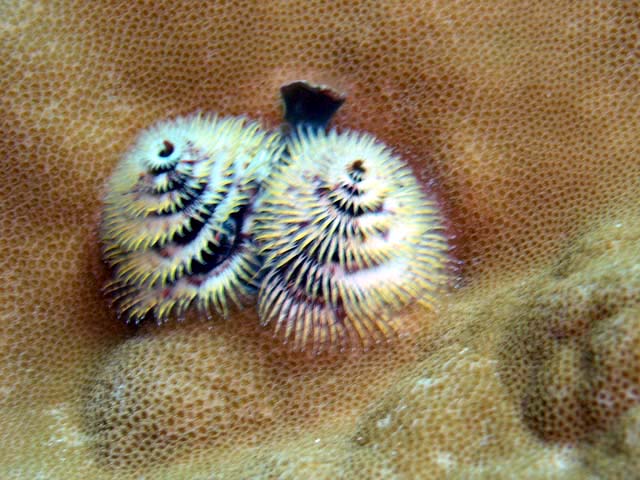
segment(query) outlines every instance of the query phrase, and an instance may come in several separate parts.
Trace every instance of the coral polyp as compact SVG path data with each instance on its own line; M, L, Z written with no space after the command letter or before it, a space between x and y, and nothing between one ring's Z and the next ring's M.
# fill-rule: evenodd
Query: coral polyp
M319 351L350 348L365 348L392 337L402 329L396 312L415 302L432 309L436 303L439 291L445 282L448 246L437 204L424 194L409 167L384 144L370 134L302 129L291 136L283 160L266 182L264 193L256 209L255 237L264 258L263 281L258 298L261 323L269 326L296 350Z
M273 159L280 156L281 147L278 135L266 133L258 124L239 117L220 118L209 114L197 114L158 123L141 134L134 145L121 161L110 180L101 227L104 259L112 267L113 279L108 287L119 315L136 324L150 315L162 323L173 314L182 315L189 306L195 303L203 311L213 310L226 317L231 304L242 304L257 291L256 277L260 264L250 229L252 218L252 203L271 167Z

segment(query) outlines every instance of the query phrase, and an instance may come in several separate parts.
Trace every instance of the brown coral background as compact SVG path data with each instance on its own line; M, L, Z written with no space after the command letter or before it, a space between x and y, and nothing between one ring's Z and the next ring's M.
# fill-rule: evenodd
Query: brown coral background
M510 478L638 478L640 469L640 3L629 1L319 1L9 1L0 4L0 147L3 177L0 194L0 478ZM181 324L132 330L118 323L100 293L104 277L95 234L104 182L138 130L159 119L200 109L252 116L275 128L282 117L277 93L280 84L299 79L328 84L347 93L349 99L336 118L337 126L368 130L395 147L409 161L425 186L437 192L449 223L460 269L436 316L415 309L402 314L418 333L367 353L317 357L293 355L258 328L254 310L242 311L227 322L193 318Z

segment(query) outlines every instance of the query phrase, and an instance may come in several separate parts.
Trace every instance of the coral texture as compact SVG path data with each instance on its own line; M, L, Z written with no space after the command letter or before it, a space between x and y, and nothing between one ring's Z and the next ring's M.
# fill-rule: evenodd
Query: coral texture
M640 4L636 1L399 1L102 1L98 2L9 0L0 6L0 119L3 180L0 186L0 478L102 479L145 478L558 478L637 478L640 467L640 322L640 222L638 211L640 192ZM338 127L368 131L396 149L430 191L436 192L461 264L458 281L436 313L413 307L397 314L417 326L410 337L367 353L315 356L293 353L273 340L250 309L215 322L191 316L182 323L136 329L118 323L100 291L108 275L100 260L97 231L105 182L140 130L157 121L201 109L228 115L246 114L275 129L280 121L279 86L298 79L331 86L348 95L334 122Z

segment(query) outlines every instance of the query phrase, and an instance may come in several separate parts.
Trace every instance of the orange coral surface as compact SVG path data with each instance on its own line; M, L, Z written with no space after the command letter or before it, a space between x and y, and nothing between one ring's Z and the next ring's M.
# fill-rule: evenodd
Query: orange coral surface
M0 5L0 149L4 176L0 188L0 478L464 478L638 478L640 449L640 3L633 1L319 1L12 1ZM106 179L139 130L158 120L200 109L225 114L246 114L275 129L281 120L278 87L298 78L329 85L349 95L334 124L372 132L406 158L424 184L437 191L461 266L436 315L415 308L402 313L416 328L411 336L364 353L314 356L291 353L258 326L255 310L243 310L227 321L192 318L162 327L129 328L117 322L100 292L106 276L95 233Z

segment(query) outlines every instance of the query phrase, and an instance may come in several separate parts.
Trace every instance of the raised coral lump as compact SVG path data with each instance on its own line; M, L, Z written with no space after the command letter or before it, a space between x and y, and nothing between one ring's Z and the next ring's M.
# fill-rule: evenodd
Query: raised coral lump
M255 294L260 263L250 229L252 218L252 203L281 148L278 135L265 132L258 124L239 117L220 118L212 114L197 114L161 122L143 132L119 164L109 183L101 227L104 259L112 268L113 278L107 289L112 296L118 313L128 321L138 323L151 315L160 324L173 315L180 316L194 303L203 311L227 315L231 304L242 305Z
M412 172L387 146L369 134L349 131L342 133L302 129L290 138L283 161L265 183L264 196L257 202L255 236L265 263L263 269L264 279L259 294L259 314L263 325L273 325L274 331L297 350L321 351L338 349L365 348L394 336L402 327L396 312L416 301L431 309L436 303L439 291L446 281L447 243L437 203L424 194Z

